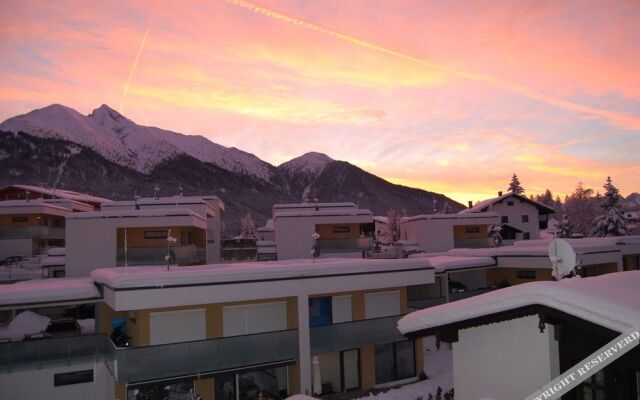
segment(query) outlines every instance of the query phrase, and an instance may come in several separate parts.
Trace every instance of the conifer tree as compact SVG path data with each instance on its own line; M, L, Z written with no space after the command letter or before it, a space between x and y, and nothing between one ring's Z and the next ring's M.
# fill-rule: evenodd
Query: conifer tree
M602 214L598 216L594 219L594 227L591 234L598 237L613 236L625 236L629 235L629 230L627 225L627 221L621 209L621 197L618 189L614 186L610 177L608 177L604 185L605 193L601 198L600 206L602 210Z
M519 180L516 174L514 173L508 188L508 192L512 192L512 193L520 195L524 193L525 191L524 189L521 185Z

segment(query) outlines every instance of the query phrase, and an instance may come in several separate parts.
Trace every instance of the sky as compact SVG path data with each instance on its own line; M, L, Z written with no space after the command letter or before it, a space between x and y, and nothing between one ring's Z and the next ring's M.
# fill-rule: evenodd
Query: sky
M86 114L105 103L139 124L205 136L219 144L241 148L275 165L313 150L360 167L392 182L447 194L462 203L481 200L506 189L513 173L517 174L528 195L549 189L562 197L573 191L579 181L598 191L609 174L624 196L640 188L640 1L547 1L309 0L111 1L57 1L3 0L0 7L0 120L54 103L64 104Z

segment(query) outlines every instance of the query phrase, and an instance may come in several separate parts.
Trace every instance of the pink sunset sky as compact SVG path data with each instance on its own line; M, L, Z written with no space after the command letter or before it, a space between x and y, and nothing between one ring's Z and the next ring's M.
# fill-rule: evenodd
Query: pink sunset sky
M389 181L444 193L461 202L483 199L505 189L513 171L518 174L527 194L544 192L545 187L562 196L574 190L578 181L598 191L609 174L624 196L640 187L640 1L501 1L307 0L115 1L6 1L0 2L0 120L54 103L61 103L87 114L105 102L139 124L156 126L188 134L201 134L222 145L238 147L276 165L311 150L350 162Z

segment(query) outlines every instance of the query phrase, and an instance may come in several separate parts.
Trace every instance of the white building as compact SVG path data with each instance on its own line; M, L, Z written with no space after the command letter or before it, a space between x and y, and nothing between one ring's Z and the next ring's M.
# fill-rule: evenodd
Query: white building
M278 259L283 260L289 259L312 258L312 249L315 244L319 257L363 257L365 252L372 249L374 232L373 213L365 209L360 209L353 203L303 203L301 204L278 204L273 206L273 220Z
M103 211L76 213L67 217L66 239L68 244L66 250L67 276L88 276L91 270L106 267L162 264L167 254L171 255L172 263L182 265L188 265L212 263L220 261L221 217L224 207L222 201L213 196L190 197L182 196L173 197L144 198L133 201L116 201L103 205ZM169 248L167 240L169 234L177 240Z
M512 193L501 194L503 193L498 191L498 197L485 200L467 209L463 210L458 213L462 215L474 213L479 213L490 212L498 214L503 227L501 234L506 243L510 243L516 240L527 240L539 238L539 231L547 228L548 216L556 212L554 209L545 205L534 201L526 197Z
M640 316L640 270L608 274L591 278L565 280L561 282L535 282L503 289L412 313L399 321L398 327L406 336L413 338L435 335L442 341L452 343L455 398L461 400L475 400L486 397L501 400L521 399L526 397L622 333L637 326ZM637 397L640 355L639 347L598 372L566 395L562 399L629 399Z
M454 248L481 248L493 246L493 240L490 236L491 227L500 223L500 215L490 212L480 212L464 214L442 214L420 215L401 219L401 235L402 239L415 242L422 251L430 253L447 251Z

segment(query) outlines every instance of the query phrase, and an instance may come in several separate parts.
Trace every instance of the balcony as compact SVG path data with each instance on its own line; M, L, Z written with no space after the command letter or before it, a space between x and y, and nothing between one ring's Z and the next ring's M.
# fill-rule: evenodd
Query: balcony
M167 254L167 246L158 246L156 247L131 247L126 250L126 264L130 266L137 265L162 265L166 264L165 257ZM172 263L180 265L199 264L206 264L206 250L204 246L186 245L188 246L175 246L171 247ZM125 250L122 248L117 248L117 266L125 266Z
M114 348L109 338L105 335L88 335L80 336L53 338L0 343L0 373L5 373L23 370L59 365L70 365L75 362L87 362L113 359Z
M413 300L410 301L409 304L410 309L415 310L423 309L447 303L445 295L440 297L432 297ZM485 293L492 291L497 289L494 286L489 288L483 288L461 292L451 293L449 295L449 302L452 302L468 298Z
M316 243L320 254L335 253L344 253L370 251L373 247L373 238L369 237L360 237L362 238L344 239L318 239Z
M0 239L60 239L65 240L65 228L38 226L34 227L22 227L24 228L4 227L0 227Z
M454 248L485 248L493 246L493 242L491 238L459 238L461 239L454 238Z
M293 360L298 356L298 334L297 330L280 331L179 343L116 350L118 382L131 382L180 376L212 373L218 371L240 368L255 365Z
M405 340L401 333L397 330L397 322L402 316L387 317L355 321L314 327L310 329L311 351L314 354L346 350L366 346L370 346L395 342Z

